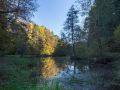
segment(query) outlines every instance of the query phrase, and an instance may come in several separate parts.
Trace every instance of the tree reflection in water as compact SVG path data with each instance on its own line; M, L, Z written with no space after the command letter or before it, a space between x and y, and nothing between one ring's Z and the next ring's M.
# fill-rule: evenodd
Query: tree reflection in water
M41 68L40 72L43 77L43 78L47 79L51 78L55 76L59 73L59 69L55 62L55 61L52 57L49 57L45 58L41 58L40 61L40 70Z
M41 76L44 78L40 78L40 80L42 83L47 80L47 82L54 80L58 81L63 87L68 89L69 90L69 88L75 90L111 90L112 87L112 90L119 90L117 89L113 89L117 86L114 85L113 87L114 82L115 82L113 78L114 78L113 71L111 65L100 65L102 64L95 65L91 65L87 62L81 61L83 60L76 62L70 62L72 61L68 59L70 58L57 57L53 58L52 57L49 57L45 58L41 58L40 61L40 70ZM43 80L44 79L46 80ZM117 87L118 88L118 85Z

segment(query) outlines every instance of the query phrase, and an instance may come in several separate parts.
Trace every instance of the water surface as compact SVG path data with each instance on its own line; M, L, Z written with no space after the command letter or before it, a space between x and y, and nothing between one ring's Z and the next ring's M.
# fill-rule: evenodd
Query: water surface
M112 65L101 65L103 64L93 65L89 64L87 60L70 60L70 58L68 57L49 57L45 58L41 58L39 61L39 82L40 84L43 80L50 81L57 81L62 85L63 85L65 89L76 90L117 90L115 86L113 85L115 84L113 76L113 70L111 66Z

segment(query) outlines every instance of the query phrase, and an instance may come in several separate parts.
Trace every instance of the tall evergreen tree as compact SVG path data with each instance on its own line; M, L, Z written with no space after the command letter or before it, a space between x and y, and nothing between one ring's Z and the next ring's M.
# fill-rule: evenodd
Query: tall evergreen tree
M76 34L76 30L78 30L78 28L76 28L78 25L79 20L78 19L78 12L79 11L75 10L74 5L72 5L67 15L67 17L66 21L64 25L64 29L66 36L67 37L69 42L72 43L72 47L73 57L75 54L75 42L76 42L75 38L77 33Z
M95 0L95 2L90 11L89 14L88 18L87 23L85 23L87 26L88 32L89 30L88 35L88 41L89 47L95 48L97 53L100 57L102 57L101 54L103 54L105 52L109 52L110 50L109 46L114 45L111 43L114 43L113 39L114 31L117 26L119 26L120 21L119 20L120 13L119 12L119 6L120 8L119 3L120 3L119 0Z

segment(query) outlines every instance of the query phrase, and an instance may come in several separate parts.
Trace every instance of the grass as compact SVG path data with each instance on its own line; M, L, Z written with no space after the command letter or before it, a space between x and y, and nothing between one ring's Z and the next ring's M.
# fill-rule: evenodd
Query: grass
M97 81L94 79L82 80L79 79L75 77L72 77L69 81L70 84L76 83L83 84L81 83L92 84L90 85L95 84L96 84Z
M34 68L36 68L35 66L36 62L35 59L31 58L22 58L18 56L8 56L0 58L0 90L26 90L29 86L37 84L36 83L36 79L35 75L32 74L35 74L37 69Z
M52 81L48 83L49 82L43 81L41 84L37 85L37 68L36 64L39 59L32 57L22 57L19 55L9 55L11 56L0 57L0 90L64 90L62 86L57 82Z
M79 78L73 77L69 80L70 85L71 84L76 83L83 83L85 81L81 80L77 79Z
M114 73L113 79L115 79L115 81L119 81L120 81L120 59L119 59L115 61L114 61L111 63L113 67L113 75ZM120 83L120 82L119 82L119 83Z
M96 84L97 81L95 79L92 79L84 81L86 84L92 85Z
M49 81L51 82L42 83L42 84L38 86L38 90L64 90L64 89L61 84L60 86L60 83L55 81L54 81Z

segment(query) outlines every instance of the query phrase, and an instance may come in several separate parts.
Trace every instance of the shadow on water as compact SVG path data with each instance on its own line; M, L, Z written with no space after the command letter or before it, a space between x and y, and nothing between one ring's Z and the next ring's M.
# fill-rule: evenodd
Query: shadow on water
M59 82L65 89L70 90L120 90L118 89L114 89L113 71L111 65L91 65L87 62L84 62L87 60L70 60L70 58L68 57L54 57L56 58L50 57L46 57L48 58L42 58L38 61L40 61L39 69L40 77L39 83L40 83L44 80L42 79L49 81L54 80Z

